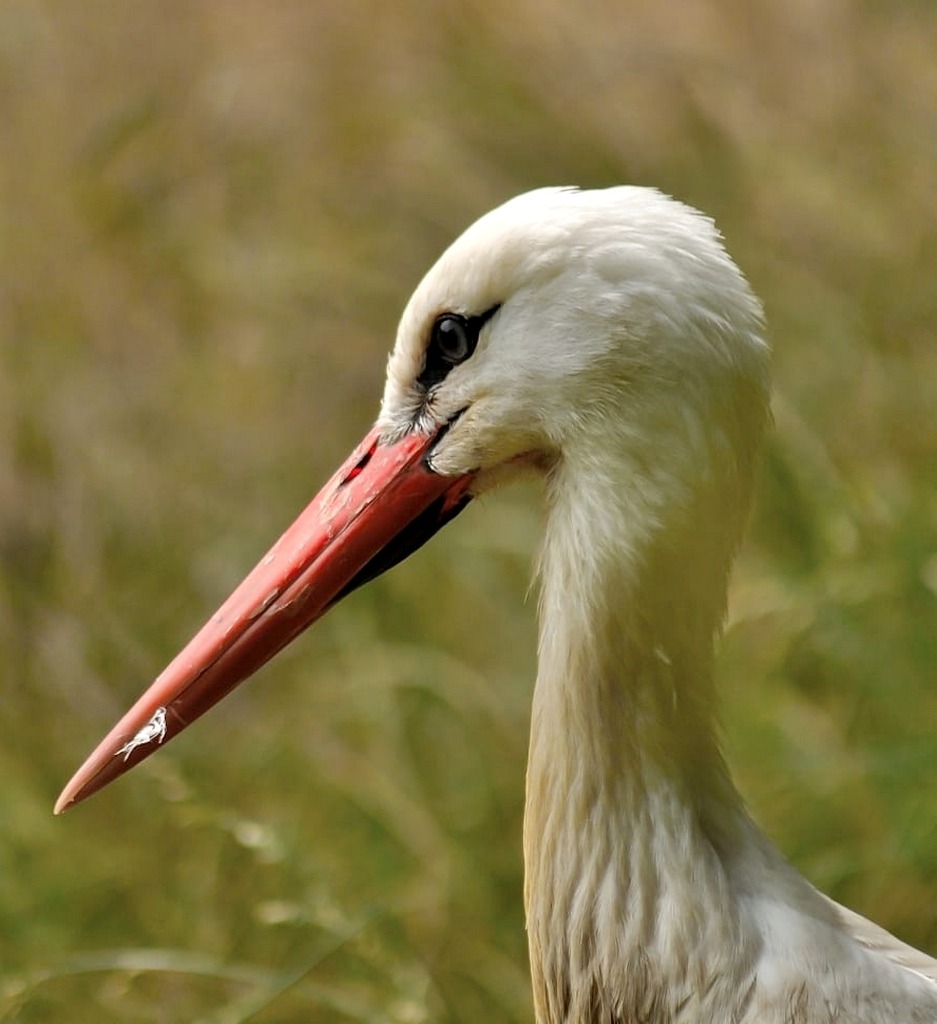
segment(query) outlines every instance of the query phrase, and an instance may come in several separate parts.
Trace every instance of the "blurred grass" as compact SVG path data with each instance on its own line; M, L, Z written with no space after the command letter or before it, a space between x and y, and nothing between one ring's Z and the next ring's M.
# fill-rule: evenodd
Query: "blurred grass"
M523 0L513 3L134 4L7 0L0 16L0 1021L519 1021L531 1019L521 903L520 823L529 693L534 670L534 602L524 602L539 514L536 490L504 493L471 510L414 560L354 597L209 719L130 778L60 821L49 815L58 788L114 718L252 564L373 419L397 313L441 247L478 214L517 191L545 183L653 183L712 213L767 307L777 354L777 428L765 460L752 533L737 575L721 665L729 756L758 818L814 883L912 941L937 952L937 335L937 134L937 8L921 2L689 3Z

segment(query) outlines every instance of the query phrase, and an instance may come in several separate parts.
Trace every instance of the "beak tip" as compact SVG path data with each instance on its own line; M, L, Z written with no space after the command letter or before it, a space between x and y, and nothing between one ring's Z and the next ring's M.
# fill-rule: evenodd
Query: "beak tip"
M53 809L53 813L55 816L59 816L65 812L75 801L68 793L66 788L60 795L56 801Z
M96 787L89 786L89 780L83 770L75 774L62 790L53 807L53 815L59 816L94 792Z
M111 779L105 777L104 781L99 781L100 771L96 772L90 768L95 762L90 758L69 781L58 796L53 808L53 815L59 816L94 793Z

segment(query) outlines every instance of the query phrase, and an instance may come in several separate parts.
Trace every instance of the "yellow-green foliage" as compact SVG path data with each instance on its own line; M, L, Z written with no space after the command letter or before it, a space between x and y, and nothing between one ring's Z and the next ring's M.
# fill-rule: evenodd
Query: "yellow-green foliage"
M757 816L802 871L831 894L932 951L937 942L937 5L911 0L689 0L540 0L90 3L5 0L0 11L0 1022L522 1022L531 1020L521 902L520 822L529 695L535 660L534 601L525 599L539 510L535 489L494 496L464 515L421 554L347 602L206 720L115 787L57 821L49 814L60 785L115 718L278 534L372 421L398 312L425 268L467 222L513 193L541 184L653 183L714 215L767 308L777 355L776 431L762 469L753 529L736 577L720 666L729 757Z

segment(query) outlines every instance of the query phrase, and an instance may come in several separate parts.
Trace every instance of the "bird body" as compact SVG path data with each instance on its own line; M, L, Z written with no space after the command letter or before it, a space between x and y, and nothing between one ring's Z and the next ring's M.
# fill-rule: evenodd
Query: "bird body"
M769 359L760 306L707 218L652 189L624 187L594 192L548 188L518 197L484 217L456 240L419 285L402 316L376 429L310 507L317 522L353 505L362 518L326 531L343 543L392 484L420 489L422 506L407 509L405 529L367 545L331 591L309 597L329 568L303 561L302 577L271 583L262 564L218 615L223 640L206 625L203 654L178 659L157 682L158 695L129 712L59 801L63 807L124 770L115 751L134 762L147 754L155 713L170 737L347 592L409 553L475 495L525 470L545 475L547 512L540 554L539 668L533 699L524 835L525 895L537 1024L936 1024L937 964L820 894L792 869L747 814L720 751L715 717L714 646L724 618L728 572L746 521L757 455L769 417ZM372 459L400 451L396 468L373 470ZM272 632L256 655L238 647L253 644L268 625ZM184 704L199 686L204 691L194 712ZM288 534L267 558L281 558Z

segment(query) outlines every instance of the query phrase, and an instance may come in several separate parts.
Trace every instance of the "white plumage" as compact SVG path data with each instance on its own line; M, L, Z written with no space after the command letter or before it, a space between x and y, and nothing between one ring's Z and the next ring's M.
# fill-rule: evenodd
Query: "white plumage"
M546 477L547 513L541 553L539 669L533 700L524 841L527 916L537 1024L937 1024L937 963L821 895L794 871L748 816L720 753L715 724L714 643L723 623L728 571L745 524L756 459L768 419L769 360L760 307L708 218L652 190L624 187L592 192L550 188L522 195L482 218L451 246L420 284L402 316L378 424L260 564L99 745L60 796L57 811L91 794L178 733L345 595L410 552L478 493L526 469Z
M454 476L478 467L477 491L529 462L547 475L547 519L541 552L540 659L533 706L525 824L526 904L537 1019L540 1024L730 1024L852 1024L937 1021L937 963L826 899L790 868L748 816L721 757L714 723L713 646L724 616L727 573L744 525L756 456L767 421L769 359L759 305L706 217L652 190L624 187L595 192L547 189L520 196L482 218L451 246L419 286L404 313L390 365L379 425L392 435L406 432L421 416L430 430L465 410L431 456L434 470ZM500 309L483 330L476 351L427 396L414 384L423 365L428 325L444 310L474 315L499 304Z

